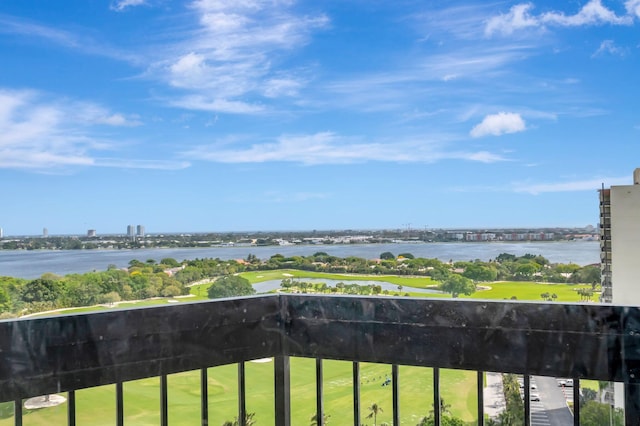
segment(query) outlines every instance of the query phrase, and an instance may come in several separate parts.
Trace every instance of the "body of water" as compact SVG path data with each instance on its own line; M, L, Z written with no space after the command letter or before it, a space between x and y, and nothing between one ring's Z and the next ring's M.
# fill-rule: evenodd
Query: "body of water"
M403 287L402 291L398 290L398 285L389 282L368 280L340 280L316 278L293 278L293 281L301 281L311 283L325 283L330 287L334 287L339 283L343 283L347 285L354 284L362 286L373 285L379 285L383 291L387 290L392 293L398 292L403 295L406 292L429 293L442 293L438 290L432 289L426 289L410 287ZM281 288L281 284L282 280L269 280L254 284L253 286L257 293L266 293Z
M543 256L553 263L575 263L581 265L599 263L600 246L598 241L573 241L571 242L520 242L454 243L410 243L280 246L254 247L256 246L164 249L160 248L131 250L70 250L66 251L48 250L18 251L0 250L0 276L9 276L32 279L39 277L44 273L49 272L62 275L106 270L110 263L120 268L128 266L129 262L134 259L144 262L149 259L159 261L164 258L173 258L179 261L198 258L243 259L252 253L261 259L267 259L275 254L281 254L287 257L296 255L309 256L321 251L337 257L354 256L369 259L379 258L381 253L390 252L396 255L403 253L412 253L415 257L436 258L442 261L482 260L487 261L496 257L503 252L520 256L528 253Z

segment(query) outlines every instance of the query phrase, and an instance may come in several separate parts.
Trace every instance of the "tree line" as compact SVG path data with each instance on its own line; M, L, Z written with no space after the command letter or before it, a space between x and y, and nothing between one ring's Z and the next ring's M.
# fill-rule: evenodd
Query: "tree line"
M352 256L340 258L321 251L309 256L296 256L286 257L278 253L264 260L250 254L245 259L225 260L208 258L179 261L172 258L142 260L133 259L126 268L118 268L114 265L109 265L107 270L61 276L48 273L37 279L29 280L11 277L0 277L0 317L7 318L59 308L86 306L157 297L171 297L189 294L188 285L248 271L271 270L288 268L314 272L427 276L442 283L440 288L454 297L460 294L471 294L475 289L475 282L506 280L539 281L557 283L589 283L595 289L600 280L600 271L597 265L582 266L572 264L552 264L542 256L528 254L519 256L504 253L487 262L478 260L470 261L446 262L436 259L416 258L410 253L393 254L388 252L382 253L379 259L368 259ZM378 288L372 288L371 293L379 293ZM348 289L353 293L357 293L358 289ZM225 297L236 295L227 292Z

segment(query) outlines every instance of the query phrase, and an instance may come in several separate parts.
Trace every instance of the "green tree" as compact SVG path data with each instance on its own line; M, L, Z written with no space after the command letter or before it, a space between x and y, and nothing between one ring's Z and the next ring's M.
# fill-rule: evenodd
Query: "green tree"
M367 416L366 418L373 418L374 426L376 426L377 422L377 416L384 411L383 410L377 403L373 403L367 408L370 412Z
M176 267L180 266L180 263L176 260L173 258L163 258L160 263L169 267Z
M440 419L440 426L466 426L463 420L459 418L448 415L443 415ZM424 417L420 419L418 424L416 426L435 426L435 419L433 415L429 415Z
M61 297L63 289L61 284L59 281L43 279L36 279L27 283L23 288L21 298L25 303L40 302L50 302L55 303Z
M318 420L317 413L313 415L312 415L310 419L310 426L320 426L320 423L319 425ZM323 413L322 425L327 425L329 422L330 415L325 414Z
M392 253L387 251L388 252L385 252L381 253L380 258L382 260L395 260L396 258Z
M250 295L255 293L255 291L248 280L242 277L234 275L226 275L228 276L221 277L215 280L213 284L208 289L208 298L215 298L232 297Z
M255 417L255 413L248 413L246 414L245 415L245 420L244 424L247 426L254 426L256 423ZM232 423L232 421L225 421L222 426L239 426L240 422L237 416Z
M621 426L624 424L624 416L622 410L613 408L612 406L594 401L587 401L581 409L580 412L580 424L583 426L600 426L604 425Z
M498 273L497 269L491 266L488 266L476 263L470 263L465 269L462 275L465 277L475 281L495 281L497 277Z
M458 274L452 274L444 280L439 288L443 291L451 294L453 298L457 298L460 294L469 295L473 294L476 290L475 284L469 279Z

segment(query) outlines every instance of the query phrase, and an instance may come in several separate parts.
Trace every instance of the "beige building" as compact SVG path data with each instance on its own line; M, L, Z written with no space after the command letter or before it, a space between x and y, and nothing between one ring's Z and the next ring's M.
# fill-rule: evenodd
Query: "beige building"
M640 305L640 289L637 278L640 274L640 263L637 252L640 248L640 169L635 169L633 177L634 185L625 185L613 186L608 189L602 188L600 192L600 228L602 284L603 292L600 301L619 305Z

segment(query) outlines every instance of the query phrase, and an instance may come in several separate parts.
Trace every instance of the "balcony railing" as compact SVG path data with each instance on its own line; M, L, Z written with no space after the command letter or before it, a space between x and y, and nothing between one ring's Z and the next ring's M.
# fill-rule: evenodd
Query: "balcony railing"
M392 366L392 395L393 424L399 425L398 365L434 367L434 407L440 406L438 372L441 368L478 371L478 424L483 424L482 372L489 371L523 374L527 383L530 375L574 378L574 401L578 401L579 379L622 382L625 389L625 420L627 425L637 425L640 414L640 310L634 307L588 304L533 303L377 297L359 297L281 294L209 301L197 303L0 322L0 401L15 401L15 425L22 425L22 399L68 391L68 424L75 425L75 390L109 384L116 384L116 424L124 424L123 382L160 376L160 424L167 425L167 374L200 369L202 384L200 409L201 424L208 425L207 367L238 363L239 377L238 417L242 423L245 413L244 361L274 356L274 424L291 425L291 407L289 357L316 358L317 389L316 418L323 419L322 359L353 361L353 423L360 426L360 387L358 378L360 362L384 363ZM525 424L529 424L529 386L525 386ZM574 409L574 425L581 421L577 402ZM439 413L436 408L434 415L439 425Z

